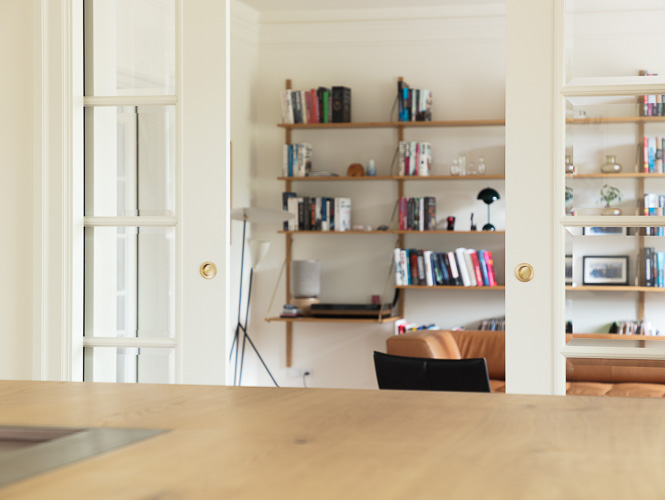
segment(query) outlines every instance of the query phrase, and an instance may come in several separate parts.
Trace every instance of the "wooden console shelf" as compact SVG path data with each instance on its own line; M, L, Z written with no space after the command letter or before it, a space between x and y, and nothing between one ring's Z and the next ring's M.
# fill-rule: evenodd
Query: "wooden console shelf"
M366 128L415 128L460 127L499 126L505 126L505 119L481 119L479 120L458 120L403 122L396 121L376 122L325 123L289 124L279 124L276 126L287 129L343 129Z
M439 234L443 234L452 235L456 234L461 235L480 235L484 236L496 234L499 235L505 235L505 231L459 231L437 230L416 231L416 230L380 230L365 231L361 230L341 231L330 231L308 230L289 231L279 230L277 234L289 234L293 235L298 234L312 234L335 235L371 234L412 235Z
M567 286L565 287L567 291L580 291L593 292L597 291L610 292L642 292L665 293L665 288L640 286L588 286Z
M505 290L505 285L489 286L477 287L479 286L438 286L416 285L402 285L398 286L394 286L394 288L399 289L414 289L437 290L463 290L467 291L472 290Z
M392 316L388 317L385 317L380 320L371 318L336 318L330 317L326 318L316 317L304 317L290 318L274 317L266 318L266 322L286 322L290 323L319 322L356 323L377 323L379 324L392 323L402 318L398 316Z

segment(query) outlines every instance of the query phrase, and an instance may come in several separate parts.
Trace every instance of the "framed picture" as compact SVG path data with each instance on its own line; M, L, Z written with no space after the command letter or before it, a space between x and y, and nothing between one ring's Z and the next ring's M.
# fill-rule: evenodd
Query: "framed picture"
M573 283L573 256L571 255L566 255L565 258L565 285L572 285Z
M628 256L583 256L583 285L628 285Z
M583 227L583 235L587 236L600 235L626 235L627 233L625 227Z

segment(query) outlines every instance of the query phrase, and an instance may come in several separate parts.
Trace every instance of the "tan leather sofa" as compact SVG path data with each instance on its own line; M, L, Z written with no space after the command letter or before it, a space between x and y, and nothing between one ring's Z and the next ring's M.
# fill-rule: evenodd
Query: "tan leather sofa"
M484 357L487 363L492 392L505 392L505 332L475 331L419 331L391 337L387 341L387 353L396 355L418 357L445 359L458 359ZM620 361L612 360L588 360L574 363L567 361L567 395L578 395L661 398L665 396L665 368L649 365L649 361L641 362L639 367L634 361L628 366ZM568 334L567 341L572 337Z

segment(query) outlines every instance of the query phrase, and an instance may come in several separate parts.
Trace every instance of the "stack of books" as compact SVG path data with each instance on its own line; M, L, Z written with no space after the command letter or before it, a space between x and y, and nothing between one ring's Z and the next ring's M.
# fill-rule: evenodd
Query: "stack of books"
M301 317L302 315L302 310L297 307L293 305L287 304L286 303L283 307L282 314L281 312L280 317L285 318L292 318Z
M643 285L647 287L657 287L661 288L665 287L665 252L657 251L652 247L645 247L642 253L642 258L641 267L642 271Z
M484 331L505 331L505 315L500 317L487 319L482 321L478 328L479 330Z
M284 222L284 230L291 231L333 231L342 232L351 230L352 226L351 219L351 198L310 197L299 197L295 192L283 192L282 198L284 210L293 214L294 218Z
M308 143L297 143L295 144L288 144L283 146L283 158L282 175L285 177L304 177L310 174L312 167L312 146Z
M412 88L405 82L401 80L398 83L398 120L403 122L408 121L432 121L432 91L425 89L416 89Z
M476 287L492 287L497 286L495 275L493 259L491 252L484 250L477 250L460 247L453 251L446 252L412 249L394 249L395 273L395 281L397 286L417 285L422 286L453 286Z
M436 218L436 199L433 197L403 197L398 200L399 212L399 230L405 230L423 231L436 230L437 221Z
M400 141L399 146L399 154L398 175L403 176L429 176L431 172L431 168L432 162L431 143L426 142L404 141Z
M643 95L640 100L639 112L640 116L645 116L649 117L654 116L665 116L665 96L661 95ZM644 70L639 71L639 76L657 76L657 74Z
M308 90L281 90L282 119L284 124L331 123L346 123L351 122L351 88L343 86L333 86L332 88L326 87L320 87Z
M608 333L623 335L636 335L659 336L662 334L657 330L655 330L650 322L645 320L638 321L634 320L627 320L623 321L617 321L613 322Z

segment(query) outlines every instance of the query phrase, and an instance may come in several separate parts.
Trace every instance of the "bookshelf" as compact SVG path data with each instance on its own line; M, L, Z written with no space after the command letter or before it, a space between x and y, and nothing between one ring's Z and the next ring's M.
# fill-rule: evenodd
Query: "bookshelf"
M319 130L323 131L338 129L395 129L395 145L405 140L405 129L435 129L481 127L505 127L505 118L492 119L419 121L412 122L388 121L338 123L277 124L278 128L284 130L284 145L292 144L293 134L301 130ZM364 235L389 235L396 236L396 246L405 249L405 238L410 235L424 235L432 237L477 236L504 237L505 231L486 232L480 231L458 231L438 230L420 231L391 229L382 231L321 231L315 230L277 231L285 237L286 261L286 300L289 304L292 299L290 291L290 276L294 237L302 236L342 235L349 237ZM284 183L284 191L290 192L294 183L362 182L391 182L397 185L396 201L405 196L405 183L434 181L441 182L492 180L499 181L506 179L504 174L458 176L446 175L412 176L389 175L375 176L348 176L344 175L300 177L290 176L278 176L277 180ZM292 364L293 325L300 323L340 323L385 324L393 323L404 317L405 309L404 292L399 297L395 315L378 319L356 318L320 318L310 317L292 318L270 317L265 320L269 322L284 322L286 329L286 364L289 368ZM430 286L409 286L391 287L405 291L421 289L455 292L460 291L485 290L504 291L506 286L500 285L495 287ZM292 87L291 80L287 80L285 88L289 91ZM392 270L388 278L393 279Z

